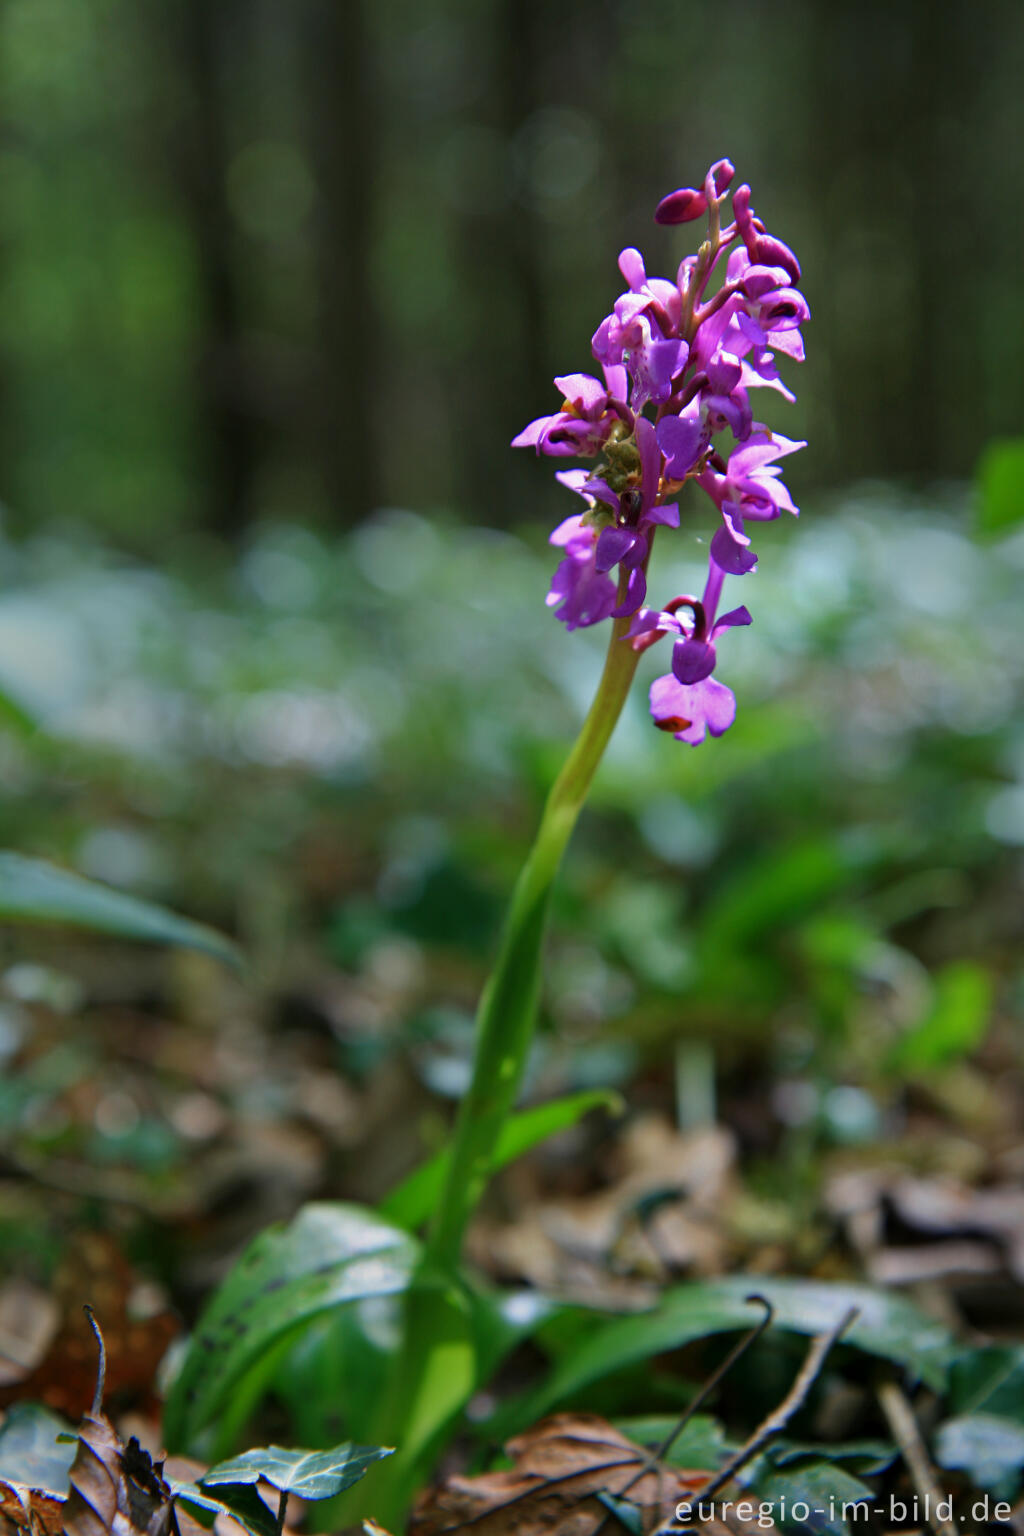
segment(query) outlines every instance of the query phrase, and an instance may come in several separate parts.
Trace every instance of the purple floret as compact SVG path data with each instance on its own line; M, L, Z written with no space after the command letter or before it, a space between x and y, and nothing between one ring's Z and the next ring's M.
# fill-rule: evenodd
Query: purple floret
M673 635L671 670L650 689L655 724L693 745L727 730L735 716L735 698L715 677L718 636L728 628L751 623L745 606L716 619L724 579L749 573L757 563L746 525L797 512L777 461L806 445L777 434L755 418L750 392L764 388L794 400L778 369L777 356L800 362L804 355L801 327L810 316L806 300L796 287L801 275L798 259L786 244L769 233L752 208L750 188L743 183L731 195L731 222L725 212L735 167L723 159L709 169L701 188L683 187L660 200L655 220L671 226L707 216L708 235L697 254L682 258L674 280L649 276L641 251L628 246L617 261L626 286L594 334L591 347L605 381L580 372L558 377L562 409L532 422L513 442L549 456L599 459L592 469L561 470L556 478L584 499L586 511L561 523L550 540L564 551L547 600L568 630L632 616L628 639L638 650ZM678 491L689 480L708 496L721 520L710 541L707 581L702 599L675 598L661 610L646 608L647 570L656 529L679 526Z

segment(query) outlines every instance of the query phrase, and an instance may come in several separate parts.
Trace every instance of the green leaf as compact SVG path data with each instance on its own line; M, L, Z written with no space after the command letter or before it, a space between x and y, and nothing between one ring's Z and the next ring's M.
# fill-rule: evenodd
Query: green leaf
M644 1536L644 1526L643 1513L638 1505L626 1498L617 1496L605 1491L597 1491L596 1498L630 1536Z
M980 460L977 473L977 506L976 525L978 533L991 536L1004 533L1017 526L1024 517L1024 438L995 440L987 446Z
M507 1291L485 1290L475 1284L470 1293L472 1325L477 1362L478 1385L486 1382L502 1361L518 1344L533 1336L540 1328L563 1309L564 1304L536 1290L525 1288Z
M241 969L241 956L233 944L212 929L179 916L159 906L92 881L52 865L12 852L0 852L0 919L15 922L78 927L130 939L173 945L202 951Z
M703 963L711 965L724 954L733 954L813 911L851 880L851 866L834 841L817 838L789 848L775 849L743 866L712 898L704 912L699 935Z
M334 1309L312 1320L295 1339L276 1369L274 1389L287 1411L291 1432L303 1445L326 1446L343 1435L366 1433L381 1395L401 1337L402 1292L387 1296L372 1296Z
M278 1536L276 1519L257 1491L255 1487L239 1484L224 1488L216 1498L192 1484L172 1479L168 1480L171 1490L202 1526L210 1527L218 1515L227 1515L238 1521L254 1536Z
M888 1442L880 1440L859 1440L833 1444L778 1441L770 1448L768 1455L771 1463L777 1467L787 1466L808 1460L821 1461L848 1465L852 1471L865 1476L877 1475L887 1469L899 1455L896 1448Z
M57 1436L69 1432L70 1425L38 1403L15 1403L7 1411L0 1433L0 1478L63 1497L68 1492L68 1474L77 1449L77 1437L72 1436L68 1444L58 1444Z
M938 1430L935 1445L935 1459L944 1468L966 1471L977 1486L1002 1498L1013 1498L1019 1486L1021 1470L1024 1465L1024 1424L989 1413L977 1413L947 1420Z
M775 1308L775 1326L809 1336L832 1328L850 1308L858 1308L858 1317L844 1336L843 1343L909 1367L930 1386L942 1388L953 1344L948 1332L902 1298L863 1285L791 1279L733 1276L712 1282L693 1282L667 1290L652 1311L620 1318L599 1326L560 1361L548 1380L515 1415L518 1422L530 1423L552 1410L554 1406L612 1372L708 1335L751 1328L761 1314L743 1298L755 1292L766 1297Z
M298 1495L307 1500L320 1500L335 1496L361 1479L372 1464L393 1454L392 1448L358 1446L347 1442L324 1451L288 1450L275 1446L253 1449L211 1468L199 1479L202 1489L239 1484L255 1484L262 1478L279 1491Z
M828 1461L821 1460L784 1471L774 1470L756 1479L752 1491L762 1504L771 1506L776 1516L776 1522L782 1529L815 1536L845 1536L852 1524L844 1515L844 1506L855 1506L873 1498L872 1488ZM794 1505L807 1505L806 1518L794 1519L791 1514ZM853 1516L854 1523L859 1524L863 1517Z
M33 736L39 730L39 723L31 712L5 684L0 683L0 729L6 728L14 731L19 737L26 738Z
M673 1442L665 1459L668 1464L686 1469L715 1470L723 1463L730 1448L726 1440L723 1426L712 1416L697 1413L691 1417ZM639 1444L652 1450L664 1443L678 1421L678 1416L653 1416L616 1418L613 1422L617 1429Z
M1024 1424L1024 1346L986 1346L966 1351L953 1361L950 1372L949 1401L958 1416L975 1414L981 1411Z
M502 1168L546 1139L574 1125L587 1113L596 1108L604 1108L613 1113L622 1113L623 1101L619 1095L609 1090L586 1090L516 1113L507 1120L499 1137L493 1163L494 1170ZM447 1148L414 1171L381 1202L379 1208L385 1218L408 1230L414 1230L428 1219L439 1197L450 1166L451 1150Z
M377 1413L401 1339L403 1296L374 1297L339 1308L313 1321L297 1339L275 1371L274 1391L287 1408L293 1433L306 1445L322 1446L341 1435L364 1432ZM560 1306L535 1290L491 1291L476 1284L465 1284L465 1325L472 1343L473 1371L466 1395L487 1381L506 1354L550 1319Z
M984 968L971 961L958 961L945 966L934 978L935 993L930 1007L921 1021L900 1039L889 1054L888 1065L891 1070L913 1072L935 1068L965 1056L981 1043L989 1024L992 998L992 978Z
M288 1225L269 1228L254 1240L216 1292L200 1320L165 1408L164 1431L168 1447L208 1449L208 1459L227 1450L263 1391L279 1359L307 1323L332 1309L370 1297L385 1297L405 1290L418 1257L418 1246L410 1236L361 1206L325 1202L306 1205Z

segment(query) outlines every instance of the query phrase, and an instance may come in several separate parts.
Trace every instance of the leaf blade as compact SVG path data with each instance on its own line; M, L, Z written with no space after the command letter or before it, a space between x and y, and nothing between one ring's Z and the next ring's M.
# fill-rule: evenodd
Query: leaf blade
M239 950L215 930L180 916L154 903L148 902L42 861L9 851L0 851L0 920L47 925L65 925L134 940L161 943L198 950L215 957L237 969L243 968Z
M169 1447L198 1447L200 1434L216 1421L251 1372L258 1372L269 1357L311 1320L337 1307L372 1296L389 1296L406 1289L420 1252L413 1238L362 1207L335 1202L315 1202L302 1208L290 1224L267 1229L250 1244L211 1300L198 1325L166 1405L164 1431ZM233 1421L213 1444L217 1450L234 1430Z
M393 1448L354 1445L349 1441L326 1450L285 1449L274 1445L250 1450L212 1468L201 1476L200 1485L203 1490L215 1487L256 1483L263 1478L280 1492L293 1493L311 1501L330 1498L350 1487L364 1476L371 1465L393 1454Z
M602 1325L559 1362L549 1381L522 1406L522 1421L528 1423L552 1411L556 1405L612 1371L709 1335L748 1328L757 1319L744 1298L754 1292L765 1296L775 1308L774 1326L810 1336L826 1331L851 1307L858 1309L858 1317L844 1337L843 1343L913 1367L928 1385L942 1387L953 1346L945 1329L926 1318L902 1297L888 1296L866 1285L775 1278L731 1276L716 1282L693 1282L671 1288L651 1311L621 1318Z
M622 1097L611 1090L595 1089L581 1091L522 1111L510 1117L501 1131L493 1161L493 1171L499 1170L549 1137L576 1124L588 1111L603 1107L614 1113L621 1112ZM450 1147L418 1167L380 1202L378 1209L385 1218L411 1231L426 1221L440 1195L451 1161Z

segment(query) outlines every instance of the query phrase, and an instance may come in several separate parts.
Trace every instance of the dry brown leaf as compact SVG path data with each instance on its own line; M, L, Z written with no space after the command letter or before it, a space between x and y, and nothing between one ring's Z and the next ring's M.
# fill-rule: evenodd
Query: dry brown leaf
M830 1180L826 1196L831 1211L843 1221L850 1240L861 1256L869 1277L879 1283L900 1284L965 1275L988 1275L1008 1272L1019 1282L1024 1281L1024 1189L1019 1182L975 1188L954 1177L915 1177L896 1166L841 1171Z
M111 1238L101 1233L80 1234L62 1261L54 1281L54 1294L62 1318L42 1358L16 1380L6 1379L0 1389L0 1408L23 1398L39 1401L75 1423L92 1403L96 1370L96 1346L91 1327L81 1309L85 1299L103 1319L107 1358L107 1401L128 1396L151 1408L156 1406L154 1383L157 1368L179 1326L172 1314L158 1306L148 1315L136 1316L137 1278Z
M6 1536L10 1533L27 1536L61 1536L64 1501L50 1492L0 1480L0 1531Z
M71 1469L69 1493L64 1503L63 1524L66 1536L132 1536L132 1532L150 1536L166 1536L173 1530L173 1503L171 1491L161 1474L162 1470L133 1437L125 1447L104 1414L86 1414L79 1429L79 1443Z
M475 1259L503 1276L527 1280L542 1289L617 1306L648 1303L651 1286L677 1274L701 1275L721 1273L732 1257L726 1215L737 1193L735 1140L723 1128L713 1127L682 1134L659 1114L638 1115L617 1137L611 1181L597 1192L551 1200L529 1191L515 1220L501 1225L478 1220L470 1239Z
M452 1536L471 1525L475 1536L593 1536L606 1521L613 1529L616 1521L596 1495L603 1493L625 1497L639 1508L644 1530L652 1530L672 1514L679 1501L692 1499L712 1476L706 1471L689 1472L651 1462L647 1452L597 1415L559 1414L548 1418L508 1443L506 1449L515 1462L514 1468L473 1477L454 1476L421 1496L413 1512L408 1536Z

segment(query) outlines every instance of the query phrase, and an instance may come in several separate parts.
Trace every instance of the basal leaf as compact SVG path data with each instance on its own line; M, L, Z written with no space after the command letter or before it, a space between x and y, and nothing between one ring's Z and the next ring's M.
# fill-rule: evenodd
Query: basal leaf
M516 1414L517 1422L530 1423L609 1373L708 1335L750 1328L760 1314L743 1298L755 1292L768 1298L775 1309L775 1326L809 1336L832 1328L849 1308L858 1308L858 1317L844 1336L844 1344L900 1363L933 1387L942 1387L953 1344L947 1332L902 1297L890 1295L864 1285L776 1278L733 1276L714 1282L693 1282L669 1289L652 1310L603 1323L587 1335L578 1346L562 1358L548 1380Z
M621 1112L621 1097L610 1090L587 1090L533 1107L511 1116L501 1132L494 1158L495 1172L550 1137L574 1125L591 1109L604 1108L612 1112ZM416 1169L381 1202L379 1209L385 1218L409 1230L414 1230L428 1219L440 1195L450 1164L450 1150L446 1149Z
M158 905L140 899L36 859L12 852L0 852L0 920L23 923L70 926L130 939L195 949L210 954L237 968L242 964L239 952L227 939L208 927L185 919Z
M210 1457L229 1449L236 1430L260 1394L282 1348L288 1348L299 1329L330 1310L368 1297L392 1295L406 1289L419 1252L414 1239L361 1206L325 1202L306 1205L288 1225L270 1228L255 1239L216 1292L199 1323L169 1398L163 1424L169 1448L208 1450Z

